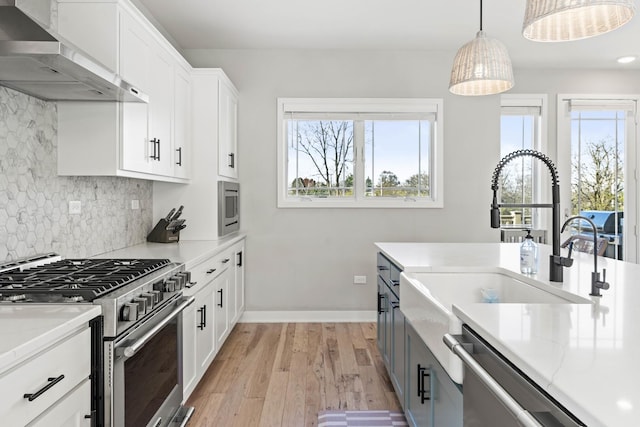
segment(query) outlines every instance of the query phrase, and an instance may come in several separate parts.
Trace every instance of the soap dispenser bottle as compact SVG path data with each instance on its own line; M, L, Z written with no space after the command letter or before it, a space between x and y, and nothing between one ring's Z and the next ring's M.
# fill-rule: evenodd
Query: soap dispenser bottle
M538 269L538 245L534 242L533 237L530 233L530 230L527 230L527 234L524 239L520 247L520 269L522 273L527 274L533 274L537 273Z

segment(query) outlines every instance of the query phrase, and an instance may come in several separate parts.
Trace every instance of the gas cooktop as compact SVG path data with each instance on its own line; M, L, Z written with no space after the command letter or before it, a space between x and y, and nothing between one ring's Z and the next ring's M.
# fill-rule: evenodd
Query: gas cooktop
M152 272L156 271L170 264L169 259L66 259L31 267L17 262L13 268L0 269L0 302L45 302L49 303L68 302L90 302L126 285Z

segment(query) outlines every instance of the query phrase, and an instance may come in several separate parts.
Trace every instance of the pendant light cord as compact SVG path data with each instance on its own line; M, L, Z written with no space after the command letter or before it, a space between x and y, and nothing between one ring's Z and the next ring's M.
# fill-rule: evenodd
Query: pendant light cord
M480 0L480 31L484 30L483 29L482 20L482 11L483 9L482 4L482 0Z

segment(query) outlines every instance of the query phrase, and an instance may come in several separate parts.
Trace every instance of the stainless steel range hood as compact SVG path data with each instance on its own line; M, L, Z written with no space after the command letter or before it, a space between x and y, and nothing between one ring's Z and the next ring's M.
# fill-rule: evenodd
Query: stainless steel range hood
M61 40L52 27L51 16L55 14L55 0L0 0L0 85L5 86L47 101L111 101L148 102L148 96L132 85L122 80L119 76L67 42Z

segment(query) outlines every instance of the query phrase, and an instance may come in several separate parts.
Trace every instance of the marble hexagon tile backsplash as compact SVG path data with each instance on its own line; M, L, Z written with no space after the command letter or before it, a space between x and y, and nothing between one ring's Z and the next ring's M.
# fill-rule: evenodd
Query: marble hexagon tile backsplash
M94 256L108 251L144 242L152 226L152 185L151 181L113 177L57 177L57 114L56 103L43 101L0 86L0 262L8 261L45 252L56 252L66 258ZM69 201L81 201L81 214L69 214ZM131 209L131 200L139 200L140 210Z

